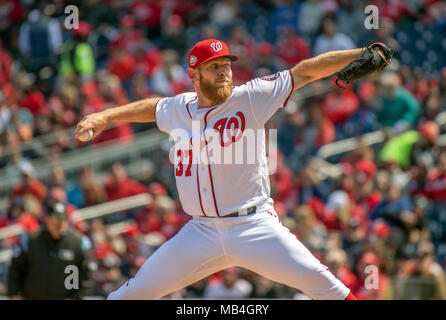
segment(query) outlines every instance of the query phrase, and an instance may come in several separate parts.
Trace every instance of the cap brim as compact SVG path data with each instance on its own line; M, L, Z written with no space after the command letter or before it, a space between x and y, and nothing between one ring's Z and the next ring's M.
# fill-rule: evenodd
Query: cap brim
M224 56L230 58L231 61L235 61L239 59L239 56L237 55L232 54L230 55Z

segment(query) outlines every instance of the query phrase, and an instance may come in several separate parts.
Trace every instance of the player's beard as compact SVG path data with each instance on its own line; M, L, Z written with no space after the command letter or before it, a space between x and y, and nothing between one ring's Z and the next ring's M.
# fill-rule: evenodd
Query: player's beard
M204 78L200 73L200 88L204 96L211 101L213 105L219 104L224 102L231 96L233 84L232 79L228 81L228 84L223 87L219 87L214 85L210 82L204 79Z

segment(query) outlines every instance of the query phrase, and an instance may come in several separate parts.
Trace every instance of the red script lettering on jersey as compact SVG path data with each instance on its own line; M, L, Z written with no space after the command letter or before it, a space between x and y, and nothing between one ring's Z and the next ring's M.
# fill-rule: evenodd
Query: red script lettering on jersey
M227 117L219 120L215 123L214 128L220 135L220 142L221 146L225 147L229 145L233 142L237 142L242 136L245 129L245 118L243 112L237 112L235 116L228 119Z

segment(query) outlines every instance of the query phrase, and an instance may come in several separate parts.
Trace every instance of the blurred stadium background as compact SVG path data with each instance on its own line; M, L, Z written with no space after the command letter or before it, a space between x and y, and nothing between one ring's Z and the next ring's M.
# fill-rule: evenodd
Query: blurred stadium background
M6 279L13 248L22 232L33 232L41 226L42 202L48 198L68 201L72 225L90 238L100 267L94 276L96 285L90 296L102 299L135 273L149 255L180 229L189 218L182 210L178 200L171 164L168 160L169 140L154 124L115 124L92 142L82 143L74 139L74 126L84 115L151 96L170 96L193 89L187 75L187 53L196 41L206 38L222 38L241 59L233 65L234 82L238 84L291 67L301 60L326 51L364 46L378 40L396 48L395 60L384 74L375 74L344 90L337 89L332 78L315 82L294 93L285 110L279 111L268 123L267 128L278 128L279 165L276 173L270 177L275 207L285 225L361 299L446 299L446 139L445 133L446 113L446 4L436 0L379 0L375 1L333 0L261 0L184 1L180 0L96 0L72 1L0 0L0 297L6 294ZM212 276L165 298L211 298L221 291L229 297L307 299L301 292L272 282L244 269L233 268ZM379 7L379 30L364 29L364 7L370 4ZM79 29L67 30L64 26L66 5L77 5L80 13ZM367 264L379 267L379 288L369 290L365 288Z

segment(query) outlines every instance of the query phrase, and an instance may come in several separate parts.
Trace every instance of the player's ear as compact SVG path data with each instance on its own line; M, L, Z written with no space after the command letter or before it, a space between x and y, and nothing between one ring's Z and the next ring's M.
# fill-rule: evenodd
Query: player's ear
M199 80L199 73L197 69L193 68L188 68L188 75L189 77L192 81L193 82L197 80Z

